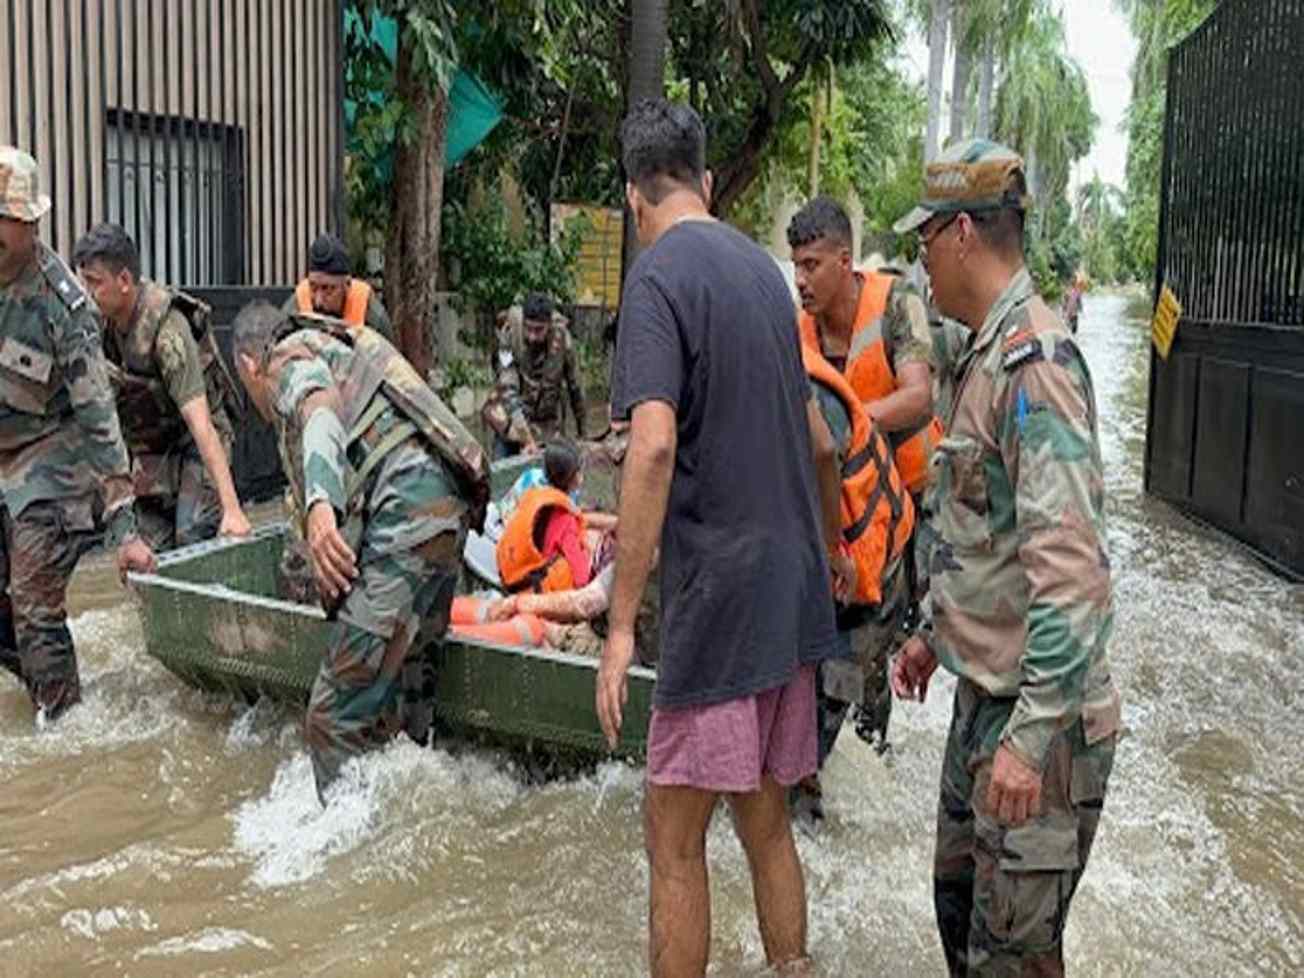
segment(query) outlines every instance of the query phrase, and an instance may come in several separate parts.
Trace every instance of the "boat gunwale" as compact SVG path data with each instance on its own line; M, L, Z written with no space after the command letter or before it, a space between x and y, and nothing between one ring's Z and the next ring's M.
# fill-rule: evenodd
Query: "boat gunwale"
M278 612L286 612L318 621L328 620L320 607L253 594L218 583L201 584L157 573L132 572L127 574L128 583L151 588L159 588L212 599L226 599ZM600 658L548 649L506 644L474 638L457 633L455 627L450 627L440 643L454 643L474 648L584 667L595 673L600 665ZM176 548L158 557L158 570L209 554L248 545L264 538L284 534L289 525L284 520L262 525L247 537L216 538ZM656 671L636 663L630 665L629 676L655 682Z

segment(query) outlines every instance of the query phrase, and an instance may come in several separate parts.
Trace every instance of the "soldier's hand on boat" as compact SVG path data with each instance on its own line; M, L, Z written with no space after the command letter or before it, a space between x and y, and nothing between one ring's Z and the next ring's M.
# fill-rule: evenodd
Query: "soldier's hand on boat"
M157 563L154 552L140 536L133 535L124 540L120 545L117 552L117 564L121 582L125 585L128 572L151 574L155 572Z
M221 521L218 532L220 536L241 537L248 537L252 531L252 526L241 508L236 507L224 512Z
M627 672L635 656L634 636L632 632L622 632L612 631L605 642L597 675L595 697L596 710L601 727L612 750L616 748L623 719L623 710L628 698Z
M319 591L333 602L350 590L352 581L358 576L354 553L339 532L334 510L328 500L318 500L309 511L307 519L307 541L313 565L314 574Z
M905 642L893 661L891 673L891 684L894 694L901 700L916 700L922 703L925 699L929 682L938 665L937 659L923 639L915 634Z
M986 799L987 807L991 815L1003 825L1017 826L1040 813L1040 801L1042 782L1041 772L1029 764L1017 753L1004 743L996 750Z

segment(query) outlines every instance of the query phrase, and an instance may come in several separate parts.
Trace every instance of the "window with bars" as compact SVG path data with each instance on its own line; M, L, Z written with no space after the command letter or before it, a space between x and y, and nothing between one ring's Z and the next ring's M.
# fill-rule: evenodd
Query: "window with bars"
M105 153L108 219L121 225L134 238L140 251L143 275L177 285L238 285L243 280L245 236L243 224L245 173L240 128L177 117L111 110L107 119Z

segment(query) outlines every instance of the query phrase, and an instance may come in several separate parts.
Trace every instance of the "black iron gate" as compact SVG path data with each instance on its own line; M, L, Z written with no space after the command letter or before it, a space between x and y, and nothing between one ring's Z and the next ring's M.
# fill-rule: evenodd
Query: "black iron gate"
M1183 304L1183 315L1167 361L1152 353L1145 478L1146 490L1245 540L1277 567L1304 577L1304 276L1304 73L1304 0L1225 0L1202 26L1170 53L1156 294L1166 284Z

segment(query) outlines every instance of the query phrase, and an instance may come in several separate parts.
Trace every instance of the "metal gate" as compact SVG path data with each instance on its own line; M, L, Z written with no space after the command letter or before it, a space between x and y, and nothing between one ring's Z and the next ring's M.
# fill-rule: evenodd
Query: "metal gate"
M1201 27L1169 54L1156 298L1166 284L1183 304L1183 315L1167 361L1152 353L1145 475L1146 490L1245 541L1279 569L1304 577L1304 272L1304 73L1304 0L1225 0Z

